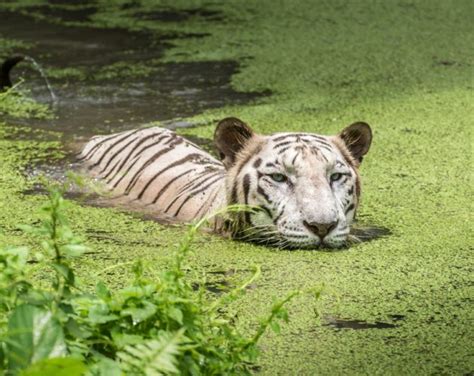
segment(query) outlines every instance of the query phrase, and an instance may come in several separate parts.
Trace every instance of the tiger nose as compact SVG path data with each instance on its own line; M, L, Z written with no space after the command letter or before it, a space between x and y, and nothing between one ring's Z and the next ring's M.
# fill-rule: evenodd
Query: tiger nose
M322 239L331 231L337 226L338 222L339 221L335 221L328 223L320 223L303 221L304 224L307 229L313 233L317 235Z

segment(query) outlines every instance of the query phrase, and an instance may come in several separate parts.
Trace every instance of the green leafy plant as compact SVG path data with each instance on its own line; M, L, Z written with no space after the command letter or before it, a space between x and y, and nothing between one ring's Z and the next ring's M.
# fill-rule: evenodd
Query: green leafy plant
M201 375L250 374L252 365L258 357L257 343L268 327L279 334L280 328L279 321L288 321L288 314L284 305L301 292L294 292L274 304L269 315L261 320L255 334L248 339L236 329L233 318L227 311L228 304L239 297L261 272L257 266L247 282L218 298L210 296L202 286L196 291L190 277L186 273L186 258L195 235L204 220L191 227L182 240L170 266L152 279L145 277L146 266L139 260L132 267L134 277L131 285L113 292L102 282L98 282L94 293L84 291L77 281L71 262L86 250L80 238L74 235L64 213L67 205L59 189L51 189L48 201L41 209L45 215L39 227L23 226L23 229L39 239L41 250L35 253L25 248L8 248L0 251L0 314L2 318L0 325L0 364L8 375L37 375L42 374L59 375L66 370L69 376L86 372L91 375L166 375L170 374ZM38 284L25 274L27 261L33 258L38 264L37 268L49 268L53 273L48 286Z

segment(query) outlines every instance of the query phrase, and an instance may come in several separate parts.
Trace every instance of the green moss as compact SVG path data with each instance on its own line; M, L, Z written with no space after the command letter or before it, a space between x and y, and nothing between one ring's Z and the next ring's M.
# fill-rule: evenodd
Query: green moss
M82 80L86 80L86 75L85 70L77 67L57 68L52 68L50 67L46 69L46 74L48 78L53 79L63 79Z
M146 77L157 69L156 67L150 66L150 62L145 63L141 63L137 62L133 64L129 62L118 62L103 67L96 73L93 76L94 79L99 80L122 79L133 78Z
M5 115L16 118L20 118L31 117L41 119L45 119L52 118L53 116L48 105L39 103L26 95L28 94L17 89L19 85L17 84L16 86L0 93L0 115L4 116Z
M208 5L206 9L221 12L223 20L208 20L198 13L181 23L136 19L136 14L166 9L194 9L203 3L191 1L162 3L158 9L149 1L135 2L129 7L118 1L101 1L91 24L153 31L206 34L203 38L176 39L164 58L168 61L181 61L238 59L241 71L231 78L234 89L246 91L269 90L274 94L254 103L208 111L190 120L210 125L185 131L204 137L211 137L215 122L226 115L240 116L261 132L303 130L331 135L357 119L369 122L374 130L374 144L361 169L363 180L363 202L358 215L362 223L388 227L394 235L337 252L280 251L231 241L203 234L198 240L192 262L199 271L223 273L221 279L241 279L253 262L263 266L262 278L234 309L243 328L270 306L272 296L321 283L326 284L326 295L318 309L322 317L315 317L314 308L302 297L290 310L291 321L281 337L268 335L265 339L261 373L271 375L356 374L466 374L472 371L474 363L468 351L472 345L470 271L472 267L471 195L472 175L471 119L473 42L471 2L412 1L356 2L337 1L253 2L229 1ZM140 257L160 269L184 229L162 226L119 211L74 204L69 214L78 231L86 236L93 251L79 267L87 281L97 274L120 286L128 279L123 264ZM18 164L38 147L20 147L17 141L0 141L0 239L4 244L25 242L14 226L35 221L32 211L41 198L19 193L28 185L18 171ZM352 330L317 325L335 318L390 323L394 328ZM46 143L40 149L46 155Z
M4 38L4 37L0 35L0 59L3 59L18 51L20 48L20 50L24 50L31 47L32 45L28 43L19 40L8 38Z

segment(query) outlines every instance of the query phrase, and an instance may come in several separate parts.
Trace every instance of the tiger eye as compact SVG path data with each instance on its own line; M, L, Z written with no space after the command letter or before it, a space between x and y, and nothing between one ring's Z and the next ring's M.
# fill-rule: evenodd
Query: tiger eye
M279 173L275 173L270 175L269 175L273 180L280 183L283 182L287 181L287 177L283 174Z
M330 176L331 183L332 182L334 182L340 180L342 178L343 174L339 173L335 173Z

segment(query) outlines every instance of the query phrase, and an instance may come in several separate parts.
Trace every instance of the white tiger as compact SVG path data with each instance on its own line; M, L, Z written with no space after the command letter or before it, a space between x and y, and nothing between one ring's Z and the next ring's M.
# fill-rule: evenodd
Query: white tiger
M324 136L308 133L278 133L267 136L257 134L243 122L235 118L226 118L219 123L215 131L214 142L220 157L220 161L198 147L172 131L158 127L134 130L106 136L96 136L87 143L79 158L92 175L105 182L114 194L150 210L157 216L167 215L181 222L188 222L205 217L230 204L245 204L259 209L234 214L232 233L233 237L289 248L339 247L345 245L360 198L360 180L358 169L364 155L368 152L372 138L371 128L365 122L354 123L335 136ZM225 225L218 221L215 229L223 232Z

